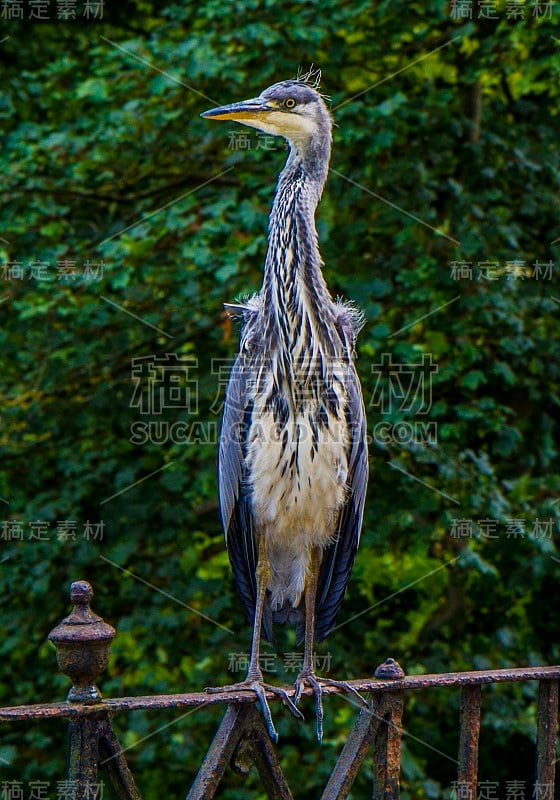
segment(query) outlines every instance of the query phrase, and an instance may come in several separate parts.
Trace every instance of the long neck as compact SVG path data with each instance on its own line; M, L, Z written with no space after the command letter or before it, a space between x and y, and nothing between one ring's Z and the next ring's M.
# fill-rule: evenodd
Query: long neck
M333 303L321 270L322 262L319 250L315 225L315 212L326 180L330 151L330 137L325 141L312 143L303 153L292 147L284 169L280 176L271 214L268 247L265 265L262 295L266 323L265 334L267 341L296 356L312 349L311 342L323 344L323 350L329 350L329 333L333 327Z

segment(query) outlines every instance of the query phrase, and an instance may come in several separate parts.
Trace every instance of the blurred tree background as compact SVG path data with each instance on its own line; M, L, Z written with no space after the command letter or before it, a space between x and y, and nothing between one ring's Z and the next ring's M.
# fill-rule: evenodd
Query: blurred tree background
M222 303L259 288L274 181L286 156L283 142L198 118L210 106L245 98L313 63L321 67L335 122L332 169L318 215L318 228L331 292L353 299L367 315L358 354L371 434L371 474L362 542L337 630L319 650L325 669L338 678L368 675L389 655L412 673L559 663L558 608L559 404L558 123L560 100L557 3L277 2L270 0L166 4L128 0L105 4L102 18L84 19L78 2L75 20L58 18L54 0L47 20L28 19L36 3L3 3L0 40L3 198L0 227L1 404L0 549L0 704L43 702L65 698L69 682L58 673L47 633L68 611L69 581L87 578L95 588L94 609L118 628L109 669L99 684L105 696L187 691L240 679L249 641L223 545L216 503L216 431L227 366L237 347L237 325L226 318ZM223 713L215 706L187 714L146 712L114 719L143 796L184 796ZM402 780L404 798L448 798L456 775L458 692L442 690L407 695ZM508 781L522 781L532 797L535 686L484 688L480 780L496 783L493 797L507 800ZM357 712L345 699L328 698L325 743L316 745L311 703L305 702L306 724L299 724L275 704L281 760L300 797L318 796ZM63 779L65 725L3 726L0 738L0 777L4 780ZM294 631L280 629L277 656L267 661L272 682L293 681ZM263 797L253 773L245 780L228 773L220 795L231 799ZM367 768L352 790L355 800L371 796ZM9 18L18 4L24 19Z

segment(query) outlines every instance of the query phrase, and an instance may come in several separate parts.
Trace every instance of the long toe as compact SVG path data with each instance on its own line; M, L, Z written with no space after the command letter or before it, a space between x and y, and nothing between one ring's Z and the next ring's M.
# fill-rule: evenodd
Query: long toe
M270 690L279 696L288 709L296 719L304 720L304 716L300 710L296 706L294 701L287 693L284 689L279 688L275 687L267 686L266 688Z
M324 715L322 699L322 691L321 686L318 681L313 681L313 688L315 700L316 718L316 733L318 741L321 745L323 737L323 723Z
M225 685L227 686L209 687L205 687L203 691L210 694L215 693L227 692L235 690L233 685Z
M345 681L339 681L325 678L320 681L326 685L330 685L342 688L347 692L354 696L362 707L369 708L369 704L365 698L353 687Z
M278 739L278 734L275 728L266 696L265 688L263 684L255 681L250 686L256 694L264 717L268 733L272 741L277 743Z
M303 688L307 685L312 688L315 702L316 722L316 732L319 743L322 743L323 735L323 725L324 715L322 699L322 691L321 684L313 673L304 672L299 674L295 683L294 701L298 703L300 699Z

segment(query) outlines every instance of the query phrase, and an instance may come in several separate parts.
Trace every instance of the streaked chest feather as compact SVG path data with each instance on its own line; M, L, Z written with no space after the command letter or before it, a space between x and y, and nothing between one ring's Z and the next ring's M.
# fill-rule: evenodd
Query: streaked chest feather
M346 402L341 381L335 379L327 395L328 402L324 398L303 395L294 407L293 398L275 398L276 403L270 403L270 388L271 374L260 392L255 394L252 421L248 436L246 456L254 519L256 524L265 534L270 544L298 551L308 548L311 544L326 545L331 541L336 529L338 514L345 500L348 467L347 458L349 439L345 414ZM278 408L284 401L288 410L279 415ZM309 394L314 393L308 384Z

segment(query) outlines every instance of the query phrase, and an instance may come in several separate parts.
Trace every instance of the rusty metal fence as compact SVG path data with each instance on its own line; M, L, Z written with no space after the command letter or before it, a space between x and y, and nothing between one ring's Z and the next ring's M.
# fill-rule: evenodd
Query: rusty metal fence
M282 771L276 750L269 738L251 692L241 690L237 695L203 692L103 699L94 682L107 666L110 644L116 631L90 610L92 588L85 580L72 583L71 594L75 609L48 636L56 645L59 667L73 682L66 702L0 707L0 722L38 721L55 718L67 720L69 727L66 782L72 787L72 800L95 800L98 785L98 770L102 763L118 800L140 800L141 795L110 721L115 714L150 709L185 708L227 703L227 709L204 761L187 795L187 800L208 800L214 797L228 765L245 775L254 763L268 796L274 800L293 800L293 795ZM538 681L534 800L554 800L560 666L503 669L411 676L406 677L394 659L388 659L375 672L374 677L349 681L349 685L369 698L368 708L361 709L321 796L321 800L342 800L347 797L368 752L373 756L373 800L395 800L399 797L402 721L405 693L412 690L433 687L457 687L461 692L458 772L454 790L457 800L477 799L479 738L481 721L481 689L485 684ZM342 693L343 688L326 684L325 694ZM270 693L268 699L273 701L279 699Z

